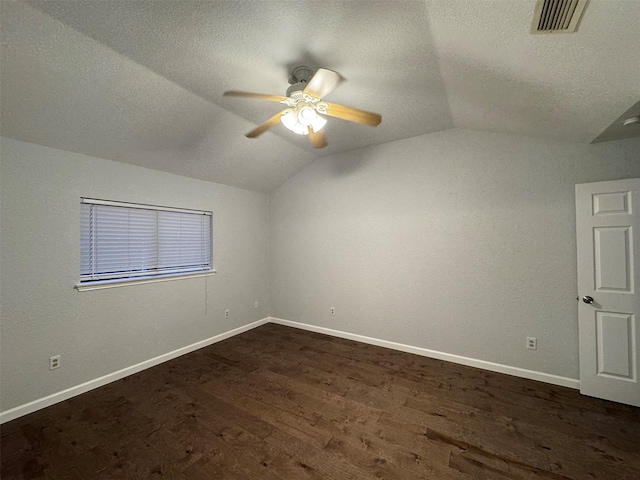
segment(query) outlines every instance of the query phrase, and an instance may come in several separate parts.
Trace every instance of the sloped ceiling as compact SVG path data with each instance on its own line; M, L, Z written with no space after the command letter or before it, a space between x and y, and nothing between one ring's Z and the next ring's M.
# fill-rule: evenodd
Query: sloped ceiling
M1 115L2 136L254 190L270 191L317 157L455 127L528 135L563 141L589 143L640 99L640 0L590 0L577 33L564 35L533 35L529 33L535 0L329 1L288 1L36 0L23 2L2 0ZM278 103L223 97L223 91L233 89L284 95L291 67L300 64L336 70L348 79L327 100L383 114L382 124L374 129L331 118L325 131L330 146L321 150L312 149L305 138L293 134L280 125L253 141L243 135L281 109Z

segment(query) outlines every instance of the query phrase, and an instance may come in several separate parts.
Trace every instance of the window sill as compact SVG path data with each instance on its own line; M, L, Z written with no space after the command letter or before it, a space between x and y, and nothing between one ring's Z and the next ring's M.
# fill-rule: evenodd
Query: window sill
M98 281L80 283L75 285L75 288L79 291L86 291L120 287L144 284L170 281L210 276L216 274L217 270L210 270L210 271L194 273L180 274L151 277L141 277L133 279L98 280Z

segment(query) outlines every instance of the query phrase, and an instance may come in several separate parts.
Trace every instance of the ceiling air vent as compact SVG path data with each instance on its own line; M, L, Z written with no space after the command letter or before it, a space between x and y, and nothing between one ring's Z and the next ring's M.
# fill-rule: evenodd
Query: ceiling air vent
M534 12L534 18L532 24L531 33L571 33L575 32L585 7L588 0L538 0Z

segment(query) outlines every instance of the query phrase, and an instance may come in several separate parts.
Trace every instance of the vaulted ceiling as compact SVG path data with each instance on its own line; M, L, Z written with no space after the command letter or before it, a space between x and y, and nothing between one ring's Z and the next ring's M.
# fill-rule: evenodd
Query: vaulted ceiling
M26 2L2 0L1 115L2 136L258 191L270 191L315 158L454 127L525 135L561 141L590 143L622 115L640 106L640 0L590 0L576 34L531 35L530 30L536 0L296 1L35 0ZM306 140L278 125L257 139L246 139L244 134L283 108L278 103L225 97L222 92L232 89L284 95L291 67L301 64L336 70L349 80L326 97L328 101L380 113L384 119L376 129L331 118L324 131L330 146L315 151Z

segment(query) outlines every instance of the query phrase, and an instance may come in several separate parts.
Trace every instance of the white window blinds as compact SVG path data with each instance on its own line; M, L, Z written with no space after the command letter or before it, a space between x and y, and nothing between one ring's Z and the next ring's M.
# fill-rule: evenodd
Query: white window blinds
M168 275L208 271L212 270L212 212L184 210L89 199L82 199L81 210L81 282L115 279L121 279Z

